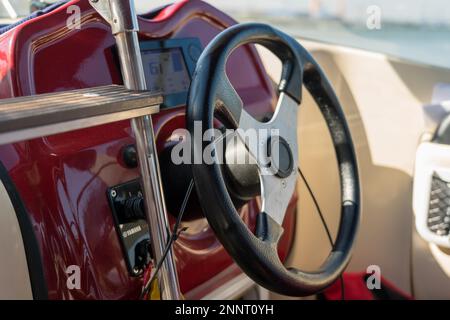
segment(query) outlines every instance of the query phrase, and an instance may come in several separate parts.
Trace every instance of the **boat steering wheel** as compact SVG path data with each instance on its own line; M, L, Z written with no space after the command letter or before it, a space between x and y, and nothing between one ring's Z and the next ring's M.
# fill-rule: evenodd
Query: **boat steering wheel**
M218 109L226 115L236 127L243 130L254 129L277 130L278 157L262 152L258 145L265 144L269 150L274 135L256 145L248 143L243 139L248 152L255 158L260 178L262 210L258 215L256 233L251 232L240 217L227 190L226 181L219 161L191 165L197 193L206 218L224 247L244 272L258 284L281 295L304 296L319 292L334 282L344 270L349 261L360 218L360 195L357 165L352 139L340 104L330 83L318 64L307 51L296 40L282 32L264 24L247 23L233 26L225 30L212 40L200 56L191 84L187 113L187 127L193 137L196 122L201 123L202 134L214 126L214 114ZM316 102L327 124L336 153L340 177L341 195L341 215L339 229L335 243L327 259L318 270L307 272L291 268L286 268L280 260L277 251L277 244L283 232L282 224L287 207L296 187L298 163L297 121L302 92L302 83ZM244 110L242 101L227 77L225 68L228 57L239 46L251 43L260 44L274 53L282 61L282 73L278 88L280 94L276 110L271 120L264 123L256 120ZM213 148L213 156L215 147L206 141L192 140L192 157L203 157L205 148ZM265 158L269 160L270 166L259 159Z

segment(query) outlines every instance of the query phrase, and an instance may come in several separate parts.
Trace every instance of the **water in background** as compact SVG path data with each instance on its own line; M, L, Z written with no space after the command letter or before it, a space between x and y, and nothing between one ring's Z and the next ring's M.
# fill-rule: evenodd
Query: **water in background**
M241 0L237 1L223 0L210 0L209 3L226 12L239 21L256 21L268 23L280 28L292 35L302 38L309 38L332 43L375 51L427 64L450 68L450 1L446 0L277 0ZM381 30L369 30L366 25L368 16L367 9L371 4L379 7L381 11ZM171 1L151 0L134 0L139 11L146 11L150 8L169 3Z

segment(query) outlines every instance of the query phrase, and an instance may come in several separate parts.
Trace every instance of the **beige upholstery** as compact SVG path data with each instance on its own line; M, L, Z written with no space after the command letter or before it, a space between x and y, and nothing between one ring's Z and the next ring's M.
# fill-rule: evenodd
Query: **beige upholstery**
M418 298L450 298L450 265L449 252L444 252L438 248L432 249L413 234L412 188L415 151L423 133L436 126L426 121L423 106L430 103L433 89L436 83L450 83L450 71L389 58L382 54L370 53L364 51L300 40L319 62L331 81L344 108L351 132L355 142L359 165L362 190L362 221L352 261L347 271L365 271L368 266L374 264L380 266L382 275L406 293L413 294ZM328 223L335 234L339 218L339 183L334 153L324 122L315 104L305 90L304 98L299 116L299 152L301 167L317 197ZM304 269L311 269L320 265L330 249L326 235L304 185L300 182L300 197L296 240L290 263ZM268 72L278 77L280 64L265 50L260 50ZM433 249L445 258L437 262ZM413 293L412 278L415 284Z
M0 300L5 299L32 299L32 294L26 258L20 229L14 209L3 184L0 181L0 271Z

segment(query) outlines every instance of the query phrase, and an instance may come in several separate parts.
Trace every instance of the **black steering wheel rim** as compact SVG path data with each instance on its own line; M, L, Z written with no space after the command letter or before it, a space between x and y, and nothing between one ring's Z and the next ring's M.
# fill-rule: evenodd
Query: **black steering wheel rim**
M191 85L187 111L187 127L193 137L196 122L202 123L202 131L213 128L214 112L219 108L223 108L237 124L240 110L233 109L233 96L230 92L230 85L225 73L226 61L233 50L242 45L252 43L263 45L279 57L283 64L281 79L278 90L300 105L302 84L307 88L318 105L327 124L334 145L338 163L341 185L341 216L338 234L333 248L327 259L317 271L306 272L295 269L287 269L280 260L277 253L277 243L283 231L281 226L269 215L263 212L258 215L256 236L249 230L238 214L228 193L222 170L219 162L193 164L192 169L196 187L205 216L221 242L228 252L245 273L256 282L267 289L284 295L303 296L319 292L334 282L344 270L349 261L359 222L360 213L359 198L359 182L355 152L350 134L341 106L331 85L320 67L307 51L294 39L282 32L264 24L248 23L233 26L225 30L213 39L205 49L198 61ZM192 154L202 156L204 150L210 143L192 139ZM231 103L225 107L223 103L217 103L223 98Z

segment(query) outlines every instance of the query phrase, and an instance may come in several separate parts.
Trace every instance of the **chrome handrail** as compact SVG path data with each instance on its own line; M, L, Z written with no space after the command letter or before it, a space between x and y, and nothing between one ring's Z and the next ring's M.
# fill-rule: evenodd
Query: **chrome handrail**
M131 123L136 139L136 143L147 215L152 241L152 248L157 262L161 259L169 236L168 232L169 228L168 218L163 193L153 127L150 115L133 119ZM116 41L124 83L128 89L137 90L147 90L138 37L139 26L133 0L90 0L91 5L110 25ZM172 251L170 250L162 266L158 280L162 299L181 299L177 272Z
M157 262L161 260L169 235L169 223L164 198L151 115L159 111L159 106L162 102L162 96L147 91L138 38L138 23L133 1L125 0L90 0L91 4L111 26L116 42L125 87L115 85L9 99L0 100L0 145L91 127L127 119L131 119L131 126L135 136L144 197L153 253ZM158 280L162 299L180 299L181 296L176 268L172 250L167 255L161 268Z
M105 86L29 96L6 99L0 99L0 145L22 141L66 132L149 115L158 112L163 99L161 95L156 95L146 91L133 91L117 85Z

